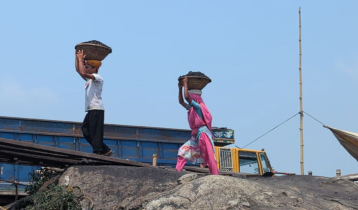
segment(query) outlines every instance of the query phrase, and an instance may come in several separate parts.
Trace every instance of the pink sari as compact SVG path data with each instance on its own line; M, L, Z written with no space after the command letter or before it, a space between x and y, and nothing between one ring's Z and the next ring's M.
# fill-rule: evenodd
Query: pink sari
M188 112L188 120L191 131L192 138L179 149L178 155L178 159L176 169L180 172L188 160L194 163L206 163L208 166L211 174L218 175L219 173L216 162L214 151L214 147L212 141L212 126L211 128L212 117L201 96L194 94L190 94L191 98L200 105L203 119L200 117L193 107L190 108ZM209 132L201 132L198 137L199 129L205 125Z

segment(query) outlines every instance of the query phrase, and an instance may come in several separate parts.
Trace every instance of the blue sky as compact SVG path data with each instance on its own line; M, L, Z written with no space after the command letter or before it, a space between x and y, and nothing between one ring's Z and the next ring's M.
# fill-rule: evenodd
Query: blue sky
M113 51L103 62L100 72L105 81L103 96L106 112L105 123L188 129L185 110L178 103L177 78L191 71L202 71L214 81L204 89L203 98L213 116L213 126L235 129L236 146L242 147L293 115L299 112L298 35L298 7L302 8L303 90L303 109L308 113L331 127L357 132L358 100L355 96L358 85L357 18L358 1L237 1L166 1L162 0L102 1L83 1L7 0L0 3L1 46L0 51L1 64L0 91L0 115L5 116L72 121L82 121L84 117L84 82L76 72L74 66L74 46L78 43L91 40L98 40L112 47ZM304 121L305 163L305 174L312 170L314 175L334 176L336 169L341 169L343 175L357 172L358 163L339 143L330 131L306 115ZM274 168L279 171L300 173L300 150L299 115L247 147L251 149L265 149Z

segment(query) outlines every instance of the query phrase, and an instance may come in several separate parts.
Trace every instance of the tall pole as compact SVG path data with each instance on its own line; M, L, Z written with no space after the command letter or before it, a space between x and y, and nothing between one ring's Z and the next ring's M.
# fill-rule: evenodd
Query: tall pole
M301 7L299 7L299 79L300 95L299 100L300 98L300 150L301 156L300 161L301 171L301 175L304 175L304 151L303 132L303 114L302 95L302 55L301 36Z

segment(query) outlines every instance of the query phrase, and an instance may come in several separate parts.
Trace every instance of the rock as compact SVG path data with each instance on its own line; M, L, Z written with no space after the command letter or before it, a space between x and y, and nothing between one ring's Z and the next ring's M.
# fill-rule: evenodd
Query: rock
M156 168L145 168L125 166L73 166L66 170L59 179L59 185L63 185L76 186L83 190L84 194L94 201L94 209L117 209L121 206L124 209L134 209L139 207L142 208L142 204L144 203L153 196L157 196L164 191L169 190L177 186L177 179L187 172L180 172Z
M197 178L197 174L186 174L182 176L177 180L178 185L179 184L180 186L180 184L184 184L189 182Z
M236 189L235 183L232 182L233 180L241 182L242 181L244 185L249 184L244 180L241 180L236 178L220 176L209 175L178 186L175 190L166 194L158 199L154 200L147 204L145 210L153 210L160 209L168 207L179 209L226 209L233 209L243 207L242 201L247 202L246 197L242 196L243 192L241 187Z
M186 172L180 172L159 168L148 168L117 166L74 166L67 169L59 179L59 185L79 186L87 196L94 201L94 209L151 210L182 210L186 209L193 210L242 210L291 209L295 210L312 209L358 209L358 193L357 186L352 182L346 180L336 181L330 178L309 176L285 176L265 178L242 178L226 176L205 175Z
M243 207L250 207L250 203L248 202L242 202Z
M178 186L173 190L165 193L160 197L149 202L144 209L151 210L167 208L184 209L213 209L218 210L241 209L257 209L259 210L268 209L332 209L332 206L337 209L348 209L357 208L358 204L357 200L358 196L354 183L348 182L338 184L330 190L326 191L319 186L322 179L329 183L333 184L330 179L325 178L297 176L289 177L275 177L268 179L244 179L221 176L215 176L209 175ZM340 192L347 191L344 196L330 200L324 197L335 192L332 189L339 189ZM349 193L353 193L356 196L355 203L348 199L354 197Z

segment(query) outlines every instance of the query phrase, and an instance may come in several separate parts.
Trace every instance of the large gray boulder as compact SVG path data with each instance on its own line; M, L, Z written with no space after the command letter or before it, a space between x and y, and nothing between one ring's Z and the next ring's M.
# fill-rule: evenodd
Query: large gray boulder
M295 209L299 210L314 209L331 210L358 209L358 189L356 185L350 181L316 177L302 176L280 177L245 179L221 176L207 176L192 181L192 182L181 185L172 190L166 192L160 197L149 202L144 209L149 210L164 209L166 210L203 209L227 210L232 209L253 209L257 210L278 209Z
M187 172L179 172L172 170L157 168L144 168L125 166L73 166L66 170L59 179L59 185L70 186L76 189L81 189L86 198L81 205L88 206L91 200L94 204L94 209L136 209L153 196L157 195L164 191L171 189L177 186L177 180Z
M247 179L225 176L204 175L157 168L146 168L115 166L73 166L63 173L59 180L60 185L79 187L85 195L83 206L86 210L93 200L94 209L101 209L156 210L160 209L167 210L181 209L206 210L252 209L256 210L277 209L316 209L333 210L358 209L358 188L353 182L322 177L302 176L268 177L248 178Z

